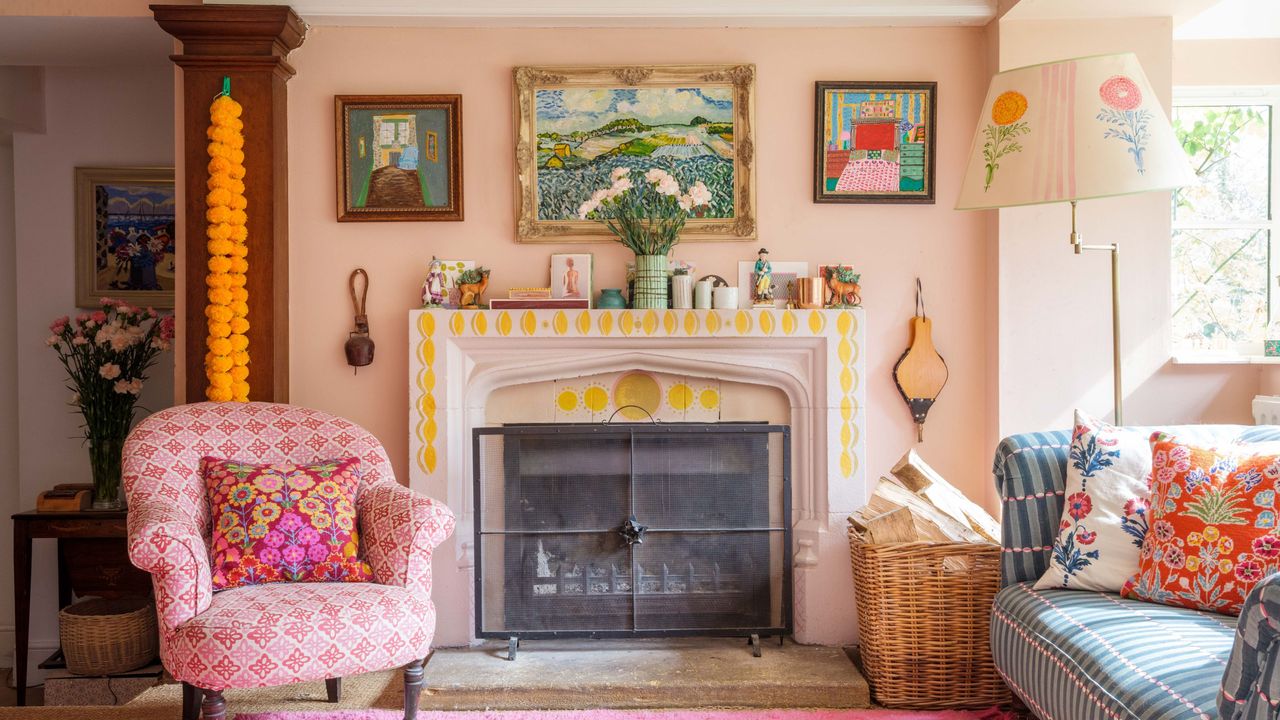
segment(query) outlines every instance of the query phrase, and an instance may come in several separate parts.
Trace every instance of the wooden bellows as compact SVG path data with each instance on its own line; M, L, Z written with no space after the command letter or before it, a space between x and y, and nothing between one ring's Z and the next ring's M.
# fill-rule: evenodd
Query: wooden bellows
M947 382L948 369L944 360L935 348L932 337L932 323L925 313L921 281L917 278L916 314L910 321L911 333L909 346L894 366L894 378L899 391L910 410L917 427L917 439L923 441L923 426L929 410Z

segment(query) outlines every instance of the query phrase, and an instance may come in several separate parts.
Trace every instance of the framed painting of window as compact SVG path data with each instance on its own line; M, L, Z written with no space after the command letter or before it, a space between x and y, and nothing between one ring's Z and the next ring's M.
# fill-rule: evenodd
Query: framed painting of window
M335 97L337 173L337 216L338 221L463 221L462 144L461 95L422 95L388 96L347 95Z
M516 111L517 237L520 242L603 242L612 237L602 224L579 217L579 209L596 191L610 187L612 172L624 168L635 178L656 167L672 174L683 188L701 180L711 191L712 201L689 218L681 235L682 241L744 241L756 238L754 168L754 100L755 70L753 65L671 65L665 66L516 67L513 76Z
M816 85L814 177L814 203L912 203L931 204L935 202L935 177L936 82L846 82L818 81Z

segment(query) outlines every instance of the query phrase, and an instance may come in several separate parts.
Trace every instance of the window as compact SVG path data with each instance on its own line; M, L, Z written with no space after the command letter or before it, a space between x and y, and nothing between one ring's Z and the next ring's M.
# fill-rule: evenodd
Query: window
M1280 271L1280 254L1272 244L1280 240L1275 221L1277 148L1274 117L1280 95L1273 91L1235 89L1229 94L1175 94L1172 122L1176 134L1188 156L1199 183L1173 193L1172 278L1172 337L1174 353L1261 355L1268 324L1280 318L1280 296L1274 280Z

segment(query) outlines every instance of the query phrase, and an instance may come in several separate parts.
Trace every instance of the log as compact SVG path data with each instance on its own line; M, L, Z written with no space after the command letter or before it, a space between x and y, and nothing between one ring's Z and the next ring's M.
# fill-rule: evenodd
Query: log
M902 507L867 519L865 534L869 542L877 544L915 542L921 539L916 527L915 515L909 507Z
M969 528L990 542L1000 543L1000 527L998 522L980 506L970 500L932 468L912 449L892 468L891 473L905 488L927 500L930 504L957 522Z
M882 477L877 484L873 493L866 506L855 514L865 526L867 519L902 508L907 508L912 512L920 539L941 542L970 542L985 543L989 542L985 537L935 507L926 498L916 495L894 478Z

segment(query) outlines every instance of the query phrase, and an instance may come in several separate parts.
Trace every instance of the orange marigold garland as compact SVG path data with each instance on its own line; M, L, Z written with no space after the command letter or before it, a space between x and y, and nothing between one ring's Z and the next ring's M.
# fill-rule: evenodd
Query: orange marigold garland
M229 81L224 81L223 93L214 100L210 108L211 123L207 132L209 157L206 204L208 265L206 315L208 332L205 364L208 381L206 395L209 400L247 402L249 393L248 376L247 303L246 274L248 267L244 169L242 106L229 96Z

